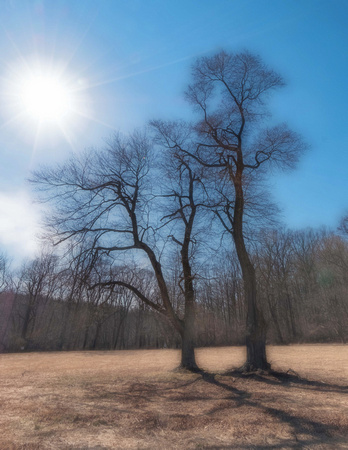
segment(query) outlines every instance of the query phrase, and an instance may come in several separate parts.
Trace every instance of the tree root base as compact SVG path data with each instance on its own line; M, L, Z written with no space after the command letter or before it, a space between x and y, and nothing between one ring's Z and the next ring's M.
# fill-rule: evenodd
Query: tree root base
M177 372L185 372L198 373L202 373L203 371L202 369L195 365L194 366L190 366L186 367L182 365L179 366L172 371Z
M268 363L264 364L260 367L255 366L250 363L246 362L240 367L236 369L236 372L248 374L248 373L267 374L271 374L272 372L271 365Z

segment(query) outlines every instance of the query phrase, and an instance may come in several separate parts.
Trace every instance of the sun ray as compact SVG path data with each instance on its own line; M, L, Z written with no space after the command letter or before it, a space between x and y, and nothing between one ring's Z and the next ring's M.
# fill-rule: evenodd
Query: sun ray
M111 129L114 130L115 128L116 127L112 125L107 123L107 122L102 121L91 115L86 114L88 113L83 113L82 111L76 110L75 113L79 116L94 122Z
M74 59L78 51L82 46L83 43L92 27L93 23L96 19L98 13L96 13L92 19L89 25L87 25L85 31L81 33L81 36L77 43L74 47L72 51L70 52L70 56L65 58L65 63L63 66L63 71L66 71L71 63Z
M20 121L21 118L24 118L25 115L24 112L20 112L14 116L10 117L7 121L3 122L0 126L0 129L3 129L17 121Z
M75 152L77 152L77 149L75 145L72 140L73 139L69 136L68 132L63 125L59 124L58 125L60 130L62 134L72 150Z
M178 63L186 61L198 56L207 52L201 52L193 55L189 55L166 63L157 65L149 68L133 72L126 75L116 77L104 80L99 82L93 83L88 86L89 89L106 85L114 83L122 80L131 78L140 75L158 70L163 69L161 68L169 67Z
M6 29L4 29L6 36L18 56L19 59L24 66L28 69L30 69L30 68L26 59L21 52L13 39Z
M36 129L36 132L35 132L33 145L31 153L30 158L28 169L29 173L31 171L37 151L40 134L41 128L41 122L38 122Z

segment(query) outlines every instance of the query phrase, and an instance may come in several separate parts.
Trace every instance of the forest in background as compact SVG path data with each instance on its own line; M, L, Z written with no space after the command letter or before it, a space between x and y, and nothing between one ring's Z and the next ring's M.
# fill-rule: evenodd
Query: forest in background
M26 263L16 272L11 271L5 256L1 258L0 352L156 348L179 348L181 344L180 336L165 318L142 302L125 287L117 286L112 289L89 289L83 277L78 263L62 269L60 257L51 252L43 251L40 257ZM308 229L300 231L271 230L261 232L253 247L252 257L257 269L257 279L260 295L260 301L267 323L267 342L274 344L329 342L348 342L348 243L343 234L320 230ZM196 317L195 346L243 345L245 341L245 319L246 309L243 290L243 283L237 258L233 252L220 249L212 260L214 264L206 262L195 282L196 300ZM184 314L184 301L179 282L180 266L174 263L167 270L167 277L176 312L180 318ZM148 269L137 269L137 280L150 295L155 295L156 285L153 274ZM134 268L122 268L131 272Z

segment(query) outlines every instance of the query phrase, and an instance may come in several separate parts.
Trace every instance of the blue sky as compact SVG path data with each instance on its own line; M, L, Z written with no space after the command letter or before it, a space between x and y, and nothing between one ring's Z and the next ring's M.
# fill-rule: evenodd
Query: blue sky
M328 226L334 228L348 208L347 188L348 178L348 90L346 86L348 70L348 2L344 0L208 0L141 0L54 0L0 0L0 248L17 258L31 255L37 247L33 238L40 218L37 205L31 205L32 194L26 180L31 170L43 163L54 163L63 160L73 148L77 153L87 147L100 147L114 130L125 132L144 125L152 118L190 118L191 112L182 95L189 78L191 64L198 56L209 55L221 49L237 51L246 49L258 54L272 67L283 75L288 85L273 98L271 106L276 120L288 122L291 127L302 134L310 148L294 173L273 175L274 197L282 209L284 222L291 228ZM79 87L77 94L78 110L61 128L54 123L43 123L39 130L37 122L13 109L13 103L18 79L34 64L60 71L70 84Z

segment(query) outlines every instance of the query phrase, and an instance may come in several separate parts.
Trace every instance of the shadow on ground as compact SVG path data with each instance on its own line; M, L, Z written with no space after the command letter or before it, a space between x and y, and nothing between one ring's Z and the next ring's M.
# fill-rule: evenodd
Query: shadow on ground
M123 389L116 387L106 392L102 386L88 397L94 401L103 398L116 402L113 406L118 413L132 414L136 421L147 426L151 425L153 430L184 432L191 430L198 433L206 427L219 427L222 422L228 431L234 427L242 437L244 431L249 434L249 440L245 446L241 437L236 445L209 446L208 442L214 442L213 434L206 444L199 444L199 448L213 449L234 448L246 449L311 448L341 448L348 440L348 418L336 422L342 411L339 406L333 407L324 403L328 397L342 398L348 394L348 386L344 386L306 379L293 372L277 372L277 371L246 373L235 370L222 373L213 373L205 371L190 372L184 370L174 373L180 378L161 381L131 382ZM122 403L129 408L120 409ZM233 433L231 433L231 442L233 442ZM268 434L273 436L268 440ZM186 375L190 377L188 381Z
M321 393L325 392L348 395L348 386L345 386L306 379L291 371L286 372L272 371L267 372L261 371L249 373L245 373L238 370L231 370L222 374L217 374L201 371L200 372L203 381L209 384L214 385L234 395L235 397L236 406L247 406L255 410L256 415L261 412L273 417L291 428L294 439L291 440L287 439L282 441L279 447L279 443L272 445L238 445L238 448L274 449L283 448L301 448L329 444L334 445L330 448L340 448L340 444L346 444L345 448L348 448L348 430L347 426L342 427L338 424L332 423L328 423L304 417L305 415L287 411L274 405L275 406L268 406L260 401L255 399L253 394L245 390L241 390L217 379L217 377L229 380L252 380L258 383L267 385L283 387L290 389L298 389L316 391ZM208 446L203 448L211 449L231 448L231 446ZM219 408L215 408L211 413L216 413Z

